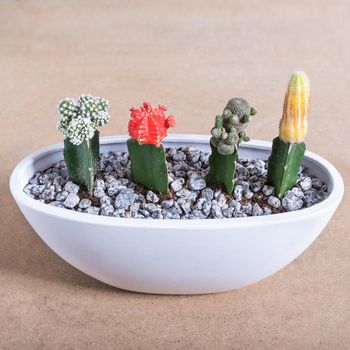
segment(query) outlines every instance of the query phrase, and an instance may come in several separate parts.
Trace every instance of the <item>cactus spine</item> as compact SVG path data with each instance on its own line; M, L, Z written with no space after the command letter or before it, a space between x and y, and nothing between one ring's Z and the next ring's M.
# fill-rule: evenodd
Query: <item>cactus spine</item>
M168 174L164 149L161 142L167 134L167 128L175 126L175 118L171 115L166 118L165 113L167 107L161 105L156 108L152 108L151 103L145 102L139 109L131 108L131 118L128 126L128 130L131 137L127 142L128 149L131 162L131 172L133 180L148 189L165 194L168 192Z
M108 123L109 119L108 108L109 110L108 101L101 98L88 95L81 95L78 100L75 100L67 98L59 103L58 109L60 116L60 120L58 123L58 129L63 132L65 137L64 144L64 156L70 180L85 187L91 195L95 176L99 168L99 133L97 128L102 126Z
M279 136L273 140L272 150L268 164L268 183L275 187L278 197L282 197L285 191L293 187L296 183L299 169L304 157L306 147L304 141L307 130L307 117L309 112L310 96L310 86L308 76L303 72L295 72L290 79L285 97L282 117L279 128Z
M223 185L227 193L231 194L233 190L234 186L235 165L237 158L237 152L238 146L241 141L249 141L249 137L245 134L245 130L252 117L258 112L255 109L249 105L247 101L241 98L234 98L229 100L222 114L215 117L215 125L211 132L212 138L211 136L210 144L212 153L209 159L209 172L206 178L207 184L219 184Z

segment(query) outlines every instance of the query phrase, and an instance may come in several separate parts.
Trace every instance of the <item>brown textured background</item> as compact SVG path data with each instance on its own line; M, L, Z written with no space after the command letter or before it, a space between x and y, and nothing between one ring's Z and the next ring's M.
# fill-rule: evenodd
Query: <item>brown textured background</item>
M350 342L350 279L349 210L350 198L347 194L332 221L313 245L293 263L275 275L253 286L224 294L201 296L155 296L130 293L107 286L81 273L60 259L36 235L17 208L9 193L8 180L10 172L18 161L30 152L61 140L61 135L55 130L57 101L66 96L76 96L83 92L100 95L110 100L113 119L101 134L125 134L130 106L137 105L145 99L167 105L178 121L176 132L208 133L215 115L231 96L246 97L260 112L248 131L256 139L270 140L276 135L287 81L292 71L302 68L309 74L312 85L312 109L307 144L309 149L329 159L341 172L349 191L350 73L350 1L344 1L176 1L2 1L0 5L0 85L1 117L0 266L0 349L347 349Z

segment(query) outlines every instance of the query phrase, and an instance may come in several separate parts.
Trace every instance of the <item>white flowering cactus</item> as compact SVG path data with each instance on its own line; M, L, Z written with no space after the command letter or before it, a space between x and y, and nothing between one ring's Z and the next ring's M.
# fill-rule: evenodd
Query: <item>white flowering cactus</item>
M99 168L99 133L98 128L108 123L110 117L108 111L109 108L108 101L102 98L88 95L81 95L78 100L67 98L60 102L58 107L60 118L57 127L64 135L64 156L70 180L78 184L84 186L91 195L95 176Z

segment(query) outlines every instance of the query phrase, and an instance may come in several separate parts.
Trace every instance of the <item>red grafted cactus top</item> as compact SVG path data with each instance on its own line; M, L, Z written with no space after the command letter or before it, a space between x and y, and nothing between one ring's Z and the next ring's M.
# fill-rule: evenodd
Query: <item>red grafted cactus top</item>
M175 117L171 115L167 117L165 116L166 106L159 105L158 108L153 108L149 102L144 102L140 108L130 108L131 118L129 122L128 129L129 135L134 139L140 144L152 144L159 147L163 138L167 136L167 128L175 126Z

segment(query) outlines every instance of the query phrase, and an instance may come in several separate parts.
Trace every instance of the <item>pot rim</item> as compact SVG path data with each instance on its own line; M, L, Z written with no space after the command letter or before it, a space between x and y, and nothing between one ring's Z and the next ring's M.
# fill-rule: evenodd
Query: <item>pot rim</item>
M333 188L328 197L323 201L308 208L291 212L287 212L270 215L238 218L206 219L193 220L173 219L154 219L120 218L97 215L91 215L52 206L38 201L27 195L17 184L17 180L25 169L39 159L47 156L59 150L63 150L63 143L59 143L41 149L30 154L19 162L11 174L9 184L12 195L20 206L28 207L45 215L53 216L65 220L95 225L99 225L119 227L156 229L178 228L195 230L212 229L217 230L224 229L228 227L237 228L242 227L261 226L265 224L272 225L282 224L309 218L328 212L333 208L335 209L341 201L344 190L344 184L341 176L337 169L325 159L310 151L306 151L305 156L308 160L320 166L322 170L332 182ZM167 136L164 145L170 145L173 143L183 143L191 145L209 143L210 136L197 134L173 134ZM265 149L271 149L272 142L257 140L252 140L239 146L242 148ZM130 137L127 135L101 137L100 141L101 145L105 145L125 142Z

